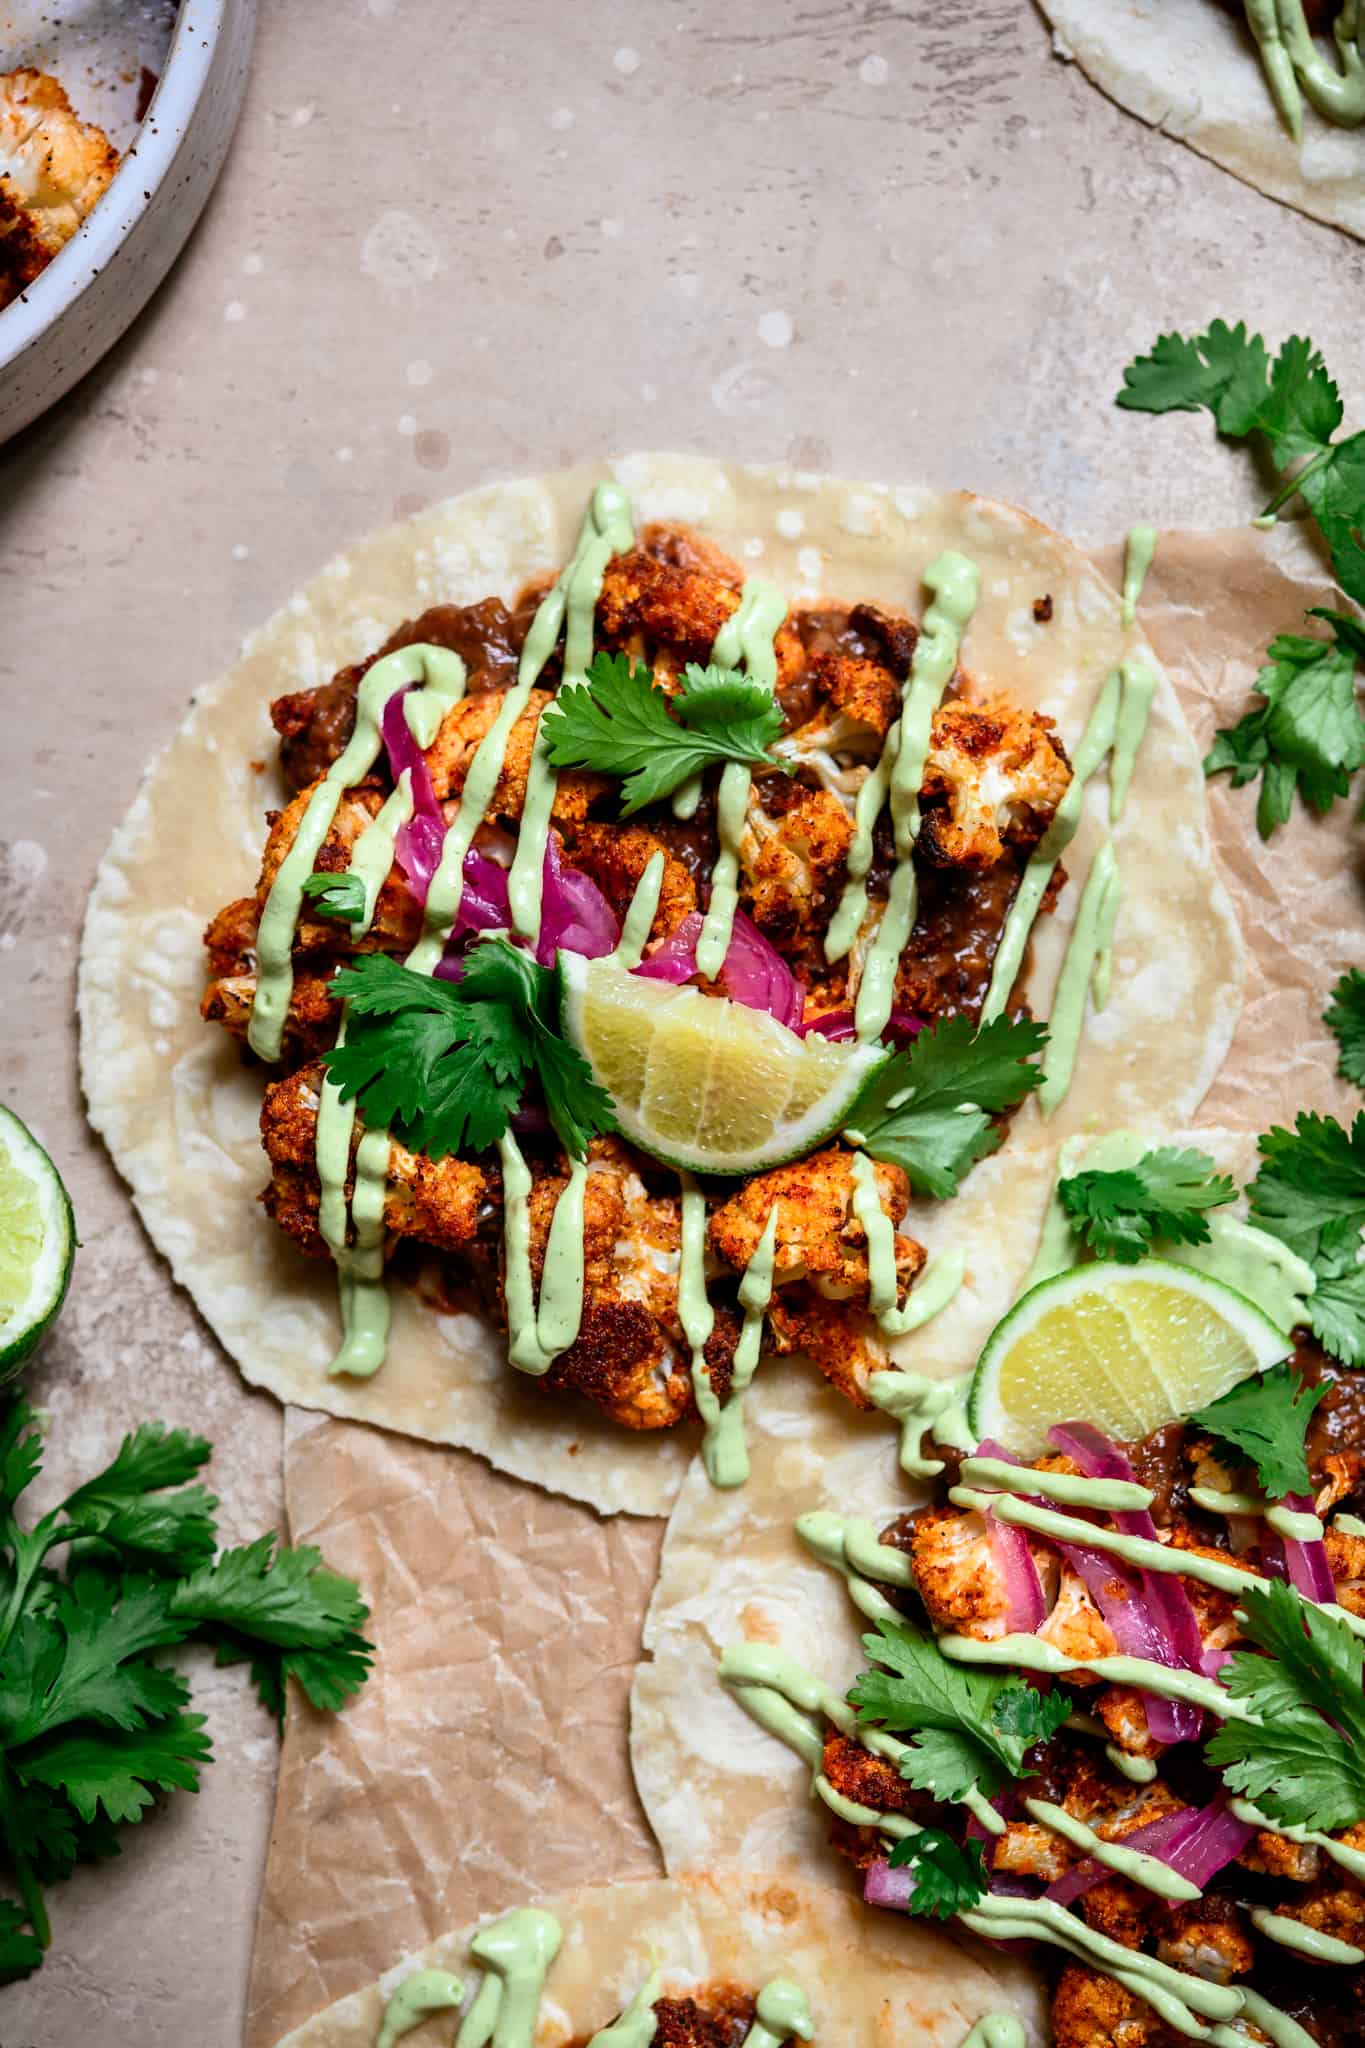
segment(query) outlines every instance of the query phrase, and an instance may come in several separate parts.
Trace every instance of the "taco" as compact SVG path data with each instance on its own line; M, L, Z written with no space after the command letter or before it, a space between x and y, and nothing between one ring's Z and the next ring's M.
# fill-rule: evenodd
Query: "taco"
M1330 1353L1351 1350L1333 1293L1336 1252L1314 1233L1342 1225L1343 1193L1326 1194L1328 1159L1358 1157L1365 1135L1311 1117L1263 1142L1250 1218L1232 1213L1231 1194L1258 1162L1253 1138L1220 1131L1071 1141L1056 1164L1058 1190L1033 1217L1033 1305L1074 1280L1088 1289L1074 1314L1117 1313L1115 1286L1186 1287L1171 1388L1192 1373L1202 1301L1266 1336L1265 1348L1185 1399L1148 1409L1145 1432L1121 1440L1111 1418L1142 1408L1143 1321L1115 1341L1126 1370L1091 1381L1107 1430L1054 1400L1031 1420L983 1355L970 1390L925 1382L897 1410L907 1425L900 1456L873 1457L829 1411L768 1404L747 1495L717 1505L686 1486L671 1523L632 1702L632 1753L637 1782L669 1867L764 1865L826 1882L841 1859L868 1906L900 1916L943 1910L980 1937L1027 1944L1048 1992L1057 2048L1202 2039L1340 2048L1360 2039L1359 1972L1365 1961L1365 1777L1356 1765L1365 1595L1365 1380ZM1157 1239L1136 1256L1133 1180L1167 1198ZM1031 1368L1046 1384L1055 1352Z
M1358 237L1365 237L1365 185L1360 128L1365 119L1365 23L1354 0L1124 0L1039 0L1055 30L1058 53L1073 60L1108 96L1153 126L1178 139L1266 194Z
M994 2020L972 2040L996 2048L1022 2048L1041 2039L1037 2001L1025 1973L1010 1961L919 1928L869 1927L849 1899L832 1890L737 1874L615 1884L579 1890L448 1935L391 1970L381 1982L338 2002L287 2035L278 2048L392 2048L403 2038L415 2047L452 2039L452 2010L463 2014L455 2040L466 2048L493 2040L502 2048L775 2048L788 2041L823 2048L867 2048L913 2041L929 2048L958 2048L975 2022Z
M1241 1004L1242 944L1209 848L1198 756L1172 688L1110 589L1073 548L1019 512L978 498L880 489L673 457L643 457L451 500L336 562L261 633L154 765L96 880L81 959L82 1073L90 1108L155 1240L247 1377L289 1400L477 1450L504 1469L613 1512L667 1509L703 1424L708 1470L724 1484L743 1477L742 1398L760 1351L807 1355L856 1409L877 1366L916 1355L932 1312L959 1313L966 1170L1013 1131L1002 1160L1105 1116L1190 1115L1219 1067Z

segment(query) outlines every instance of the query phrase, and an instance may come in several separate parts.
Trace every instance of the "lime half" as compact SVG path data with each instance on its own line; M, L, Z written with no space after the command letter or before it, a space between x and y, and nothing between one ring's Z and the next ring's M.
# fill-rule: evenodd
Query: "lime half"
M994 1329L980 1357L968 1396L968 1421L979 1437L994 1437L1022 1456L1037 1457L1046 1447L1046 1432L1054 1423L1081 1418L1114 1436L1133 1441L1212 1402L1236 1384L1289 1355L1293 1346L1263 1311L1243 1295L1210 1276L1155 1257L1132 1265L1095 1261L1053 1276L1027 1292Z
M870 1073L888 1056L881 1048L840 1046L815 1035L803 1039L768 1015L728 1000L634 975L609 958L593 960L561 952L559 963L562 1029L614 1100L621 1133L646 1153L678 1168L716 1175L751 1174L806 1154L841 1128Z
M67 1191L53 1163L17 1116L0 1104L0 1380L12 1376L30 1355L63 1303L69 1281L75 1245L73 1213Z

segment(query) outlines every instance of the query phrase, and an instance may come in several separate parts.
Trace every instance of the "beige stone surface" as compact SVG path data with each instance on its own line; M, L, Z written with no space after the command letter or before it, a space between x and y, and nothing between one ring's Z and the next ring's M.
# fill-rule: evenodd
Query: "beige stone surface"
M1112 410L1121 364L1161 328L1241 315L1276 337L1308 325L1360 415L1362 249L1277 207L1115 109L1056 59L1029 0L897 0L886 6L673 0L449 6L440 0L266 0L245 116L219 192L169 283L112 356L63 407L0 456L0 1091L34 1122L68 1174L84 1239L70 1309L34 1383L54 1413L53 1482L73 1474L133 1420L152 1413L207 1428L222 1446L213 1471L234 1536L267 1524L279 1502L279 1412L245 1391L149 1251L110 1167L83 1132L75 1078L72 984L82 899L110 831L195 684L226 666L244 634L355 534L468 484L635 446L677 447L989 491L1018 500L1089 542L1139 517L1223 525L1253 507L1257 486L1243 455L1215 448L1203 420L1147 421ZM119 2048L230 2048L240 2037L254 1897L265 1844L274 1765L272 1733L231 1671L200 1681L220 1752L203 1789L133 1836L119 1865L80 1876L54 1899L55 1954L38 1979L0 1993L0 2041L54 2048L95 2035Z

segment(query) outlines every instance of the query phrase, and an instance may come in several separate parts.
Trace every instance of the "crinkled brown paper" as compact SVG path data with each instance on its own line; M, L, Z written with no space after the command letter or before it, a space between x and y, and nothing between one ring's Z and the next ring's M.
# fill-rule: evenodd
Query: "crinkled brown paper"
M631 1782L626 1753L626 1700L663 1525L594 1513L497 1474L474 1456L291 1410L286 1475L292 1539L320 1542L330 1563L360 1580L371 1603L379 1660L363 1695L338 1718L291 1706L257 1938L247 2048L270 2048L289 2028L465 1919L525 1897L588 1881L656 1873L660 1864ZM1254 833L1254 793L1216 780L1208 791L1213 836L1251 954L1246 1006L1229 1058L1200 1111L1200 1121L1258 1130L1305 1107L1350 1115L1360 1099L1335 1076L1335 1047L1320 1022L1327 989L1345 966L1365 964L1361 830L1348 803L1318 821L1301 807L1267 846ZM1308 605L1336 601L1331 581L1299 530L1164 537L1145 594L1141 622L1177 683L1200 745L1245 709L1264 647L1276 632L1301 630ZM1109 550L1100 562L1117 579L1118 555Z

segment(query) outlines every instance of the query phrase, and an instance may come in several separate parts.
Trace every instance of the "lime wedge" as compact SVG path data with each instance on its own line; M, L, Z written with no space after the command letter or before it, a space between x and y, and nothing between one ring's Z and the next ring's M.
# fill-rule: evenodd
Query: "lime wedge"
M74 1222L68 1193L53 1163L17 1116L0 1104L0 1380L12 1377L30 1356L62 1304L69 1281L75 1245Z
M1182 1418L1291 1353L1293 1345L1258 1306L1226 1284L1174 1262L1152 1258L1132 1265L1095 1261L1055 1275L1029 1290L996 1327L980 1356L968 1397L968 1421L978 1438L993 1437L1027 1458L1046 1449L1046 1432L1053 1423L1080 1418L1126 1441L1141 1438L1168 1422Z
M590 960L562 952L559 958L561 1027L613 1099L622 1134L643 1151L677 1168L715 1175L751 1174L806 1154L841 1129L863 1084L887 1056L880 1048L839 1046L816 1035L803 1039L769 1016L735 1002L634 975L609 958Z

